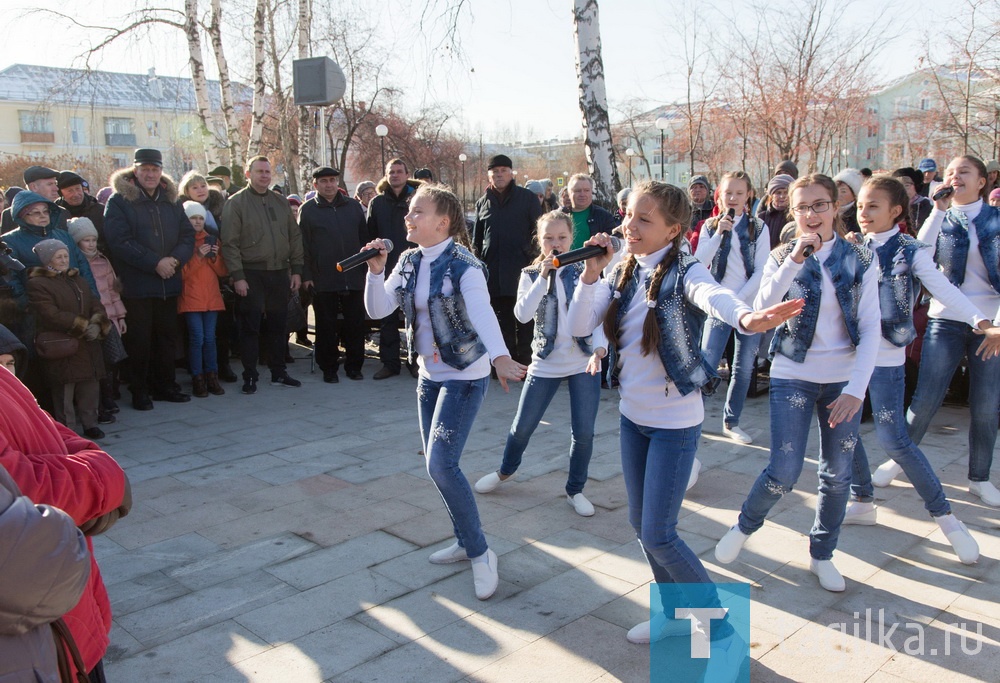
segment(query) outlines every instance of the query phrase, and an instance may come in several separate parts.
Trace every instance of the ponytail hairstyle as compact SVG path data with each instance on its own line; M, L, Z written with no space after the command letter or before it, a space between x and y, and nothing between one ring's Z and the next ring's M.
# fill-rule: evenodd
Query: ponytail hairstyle
M831 204L830 210L835 212L834 221L834 230L835 234L843 238L847 232L837 204L838 192L836 185L833 179L824 174L818 173L813 173L799 178L789 185L788 191L790 200L789 209L789 215L794 216L793 209L791 202L791 196L795 190L814 185L818 185L824 188L827 192L830 198Z
M671 242L670 247L651 275L647 299L652 304L648 309L644 322L640 347L642 355L646 356L656 351L660 343L660 333L654 310L662 282L680 255L685 229L690 223L692 210L690 200L684 190L669 184L648 180L639 184L629 196L630 211L641 197L648 196L654 201L654 210L668 227L676 227L677 231ZM604 331L610 343L618 345L619 337L617 321L621 304L620 294L633 276L639 264L633 254L629 254L618 269L619 276L614 288L619 294L612 299L605 316ZM626 222L631 219L627 211Z
M974 155L962 155L956 158L967 161L975 167L981 178L988 181L988 175L987 168L983 161ZM988 203L988 197L989 191L988 187L989 183L987 181L980 190L979 194L984 203Z
M903 223L908 233L913 234L909 211L909 198L904 185L896 178L888 175L880 174L871 177L863 183L862 189L866 188L870 191L879 190L885 193L888 198L890 207L900 207L900 214L895 218L896 223Z
M414 194L414 199L419 196L428 198L438 214L446 216L449 220L449 236L462 246L469 248L471 243L461 202L455 194L447 186L440 184L423 183Z
M541 239L541 234L544 227L553 222L563 222L567 227L572 237L573 231L573 224L572 219L569 214L557 209L545 213L537 219L537 226L534 238L537 244L538 256L534 259L533 264L539 264L543 262L546 257L542 250ZM588 176L580 176L585 178Z

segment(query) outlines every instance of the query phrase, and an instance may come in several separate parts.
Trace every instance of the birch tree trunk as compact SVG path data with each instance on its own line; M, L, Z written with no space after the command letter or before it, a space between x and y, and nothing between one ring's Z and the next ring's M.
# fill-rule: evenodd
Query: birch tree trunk
M583 125L586 132L586 155L590 173L593 177L595 194L601 203L609 203L621 188L621 184L614 158L601 48L597 0L574 0L573 18L575 35L578 51L576 64L579 84L579 102L583 118Z
M211 0L211 17L208 32L218 68L221 92L222 112L225 121L228 151L229 155L228 164L230 168L243 166L243 160L240 151L240 132L237 125L233 99L232 84L229 74L228 65L224 52L221 34L221 25L222 15L221 0Z
M267 5L267 0L256 0L254 16L254 87L252 103L251 125L248 143L247 158L251 157L261 152L263 132L265 84L264 72L265 60L264 30Z
M328 163L327 159L319 159L318 164L314 161L316 156L312 152L312 116L308 107L303 106L298 109L298 164L301 187L306 188L310 186L311 170L313 165L324 165ZM311 36L312 4L311 0L299 0L298 25L298 59L305 59L311 56Z
M184 28L188 45L190 65L195 94L196 107L201 126L200 142L202 147L206 171L209 167L210 159L210 153L208 141L214 137L211 122L211 114L207 80L205 74L198 20L198 0L185 0L185 17Z
M275 35L274 6L268 3L267 8L267 20L268 46L273 72L273 91L275 96L278 112L278 130L285 170L285 184L286 194L299 194L299 180L298 175L299 165L295 156L294 142L291 132L289 99L283 87L281 77L281 57L278 53Z

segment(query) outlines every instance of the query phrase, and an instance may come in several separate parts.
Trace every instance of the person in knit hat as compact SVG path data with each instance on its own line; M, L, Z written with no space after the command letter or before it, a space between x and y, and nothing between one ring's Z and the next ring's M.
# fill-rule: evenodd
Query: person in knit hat
M376 196L377 192L376 186L374 182L369 180L365 180L358 184L356 188L354 198L360 202L365 210L367 211L370 201Z
M710 183L706 176L702 175L695 175L688 181L688 193L692 206L692 214L689 229L694 232L702 221L710 217L715 207L715 204L710 196L712 188Z
M58 199L59 195L57 180L59 172L53 169L41 166L31 166L23 171L23 179L27 190L42 197L45 201L54 202ZM7 233L16 227L16 214L9 209L5 209L0 217L0 233ZM66 212L61 212L55 216L57 227L65 231L65 226L68 216Z
M795 179L789 174L777 174L769 181L766 193L757 215L767 226L769 231L771 249L776 248L780 243L781 231L790 222L788 187Z
M776 166L774 174L775 176L784 174L791 176L794 180L798 178L799 172L796 164L790 160L787 159L782 161Z
M29 270L27 293L30 305L35 314L37 333L52 332L78 339L77 351L63 357L41 359L43 371L52 396L53 418L74 430L79 416L85 437L92 439L104 438L104 432L98 427L99 381L104 375L103 353L99 341L106 336L111 326L98 297L94 295L77 270L70 267L69 251L65 243L56 239L45 239L34 245L33 250L43 265Z
M845 230L849 233L860 233L860 228L857 218L856 200L864 180L859 170L854 168L845 168L834 177L838 192L838 203Z
M188 334L188 358L193 387L193 396L201 398L225 393L219 382L218 372L219 366L216 339L216 328L219 312L226 310L219 286L219 278L229 275L224 262L219 256L219 246L217 238L205 231L206 210L203 205L195 201L187 201L182 205L195 233L194 255L182 269L182 289L177 305L178 313L184 316Z
M120 365L126 356L121 338L127 331L126 318L126 309L120 295L120 285L111 262L99 247L99 238L97 229L87 217L71 218L67 224L70 234L80 251L87 260L96 283L101 302L106 315L113 325L109 333L109 343L103 347L107 372L100 382L100 402L98 414L98 424L110 424L116 421L115 414L119 412L119 408L115 401L116 388L120 371Z

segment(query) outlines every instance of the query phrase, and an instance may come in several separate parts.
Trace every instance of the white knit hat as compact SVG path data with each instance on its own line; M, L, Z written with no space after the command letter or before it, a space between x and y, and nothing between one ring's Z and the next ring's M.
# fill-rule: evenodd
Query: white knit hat
M98 232L92 221L86 217L78 217L67 220L67 229L74 242L78 243L84 238L90 236L95 238L99 237Z
M201 203L189 200L184 202L183 207L188 218L190 218L195 216L206 217L206 213L205 209Z
M864 178L858 169L852 168L847 168L838 173L834 178L834 182L842 182L849 186L856 198L860 191Z

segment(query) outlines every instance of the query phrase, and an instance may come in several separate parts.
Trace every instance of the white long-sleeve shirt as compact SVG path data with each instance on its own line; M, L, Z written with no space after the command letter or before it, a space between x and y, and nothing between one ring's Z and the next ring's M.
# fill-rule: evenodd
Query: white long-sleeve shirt
M704 405L701 392L696 390L682 395L667 375L657 350L644 357L640 348L643 325L649 310L644 287L640 286L623 317L619 333L618 362L621 401L619 407L622 414L636 424L663 429L683 429L701 424L704 419ZM703 265L695 264L687 272L684 282L685 297L709 315L722 320L741 332L740 318L753 311L729 291L719 285ZM603 279L588 286L582 282L576 288L567 317L571 334L578 336L587 335L602 323L614 292L613 285ZM645 282L670 248L669 246L650 255L637 256L639 283ZM696 347L701 340L695 340Z
M436 348L429 316L428 301L430 289L430 266L453 242L449 239L431 247L419 247L422 253L414 292L415 312L415 341L420 375L433 381L480 379L490 374L490 362L500 356L510 355L504 343L500 328L490 303L486 280L481 270L471 267L466 269L460 280L461 295L464 300L469 319L488 352L462 371L444 363ZM395 290L403 284L400 260L388 278L384 279L382 274L368 273L364 296L366 310L371 318L380 319L395 311L398 306ZM446 296L451 296L454 290L451 282L446 278L441 292Z
M986 319L979 311L937 268L931 256L931 249L917 249L913 257L912 273L921 282L914 287L922 284L929 290L934 298L939 300L947 308L962 316L964 321L975 327L982 320ZM876 363L876 367L896 367L905 364L906 347L898 347L881 337ZM900 231L897 227L886 232L870 235L879 248ZM878 265L877 255L874 265Z
M732 229L732 238L726 271L720 284L735 294L741 300L749 305L753 302L759 288L762 275L770 250L770 232L764 224L756 237L756 244L754 258L754 272L748 279L742 255L740 235ZM701 226L698 244L695 255L708 269L720 248L724 232L717 229L714 235L710 235L706 220ZM742 214L733 218L733 226L737 225L743 218Z
M877 358L881 337L881 323L878 289L878 269L876 261L865 273L862 280L862 291L858 311L858 323L860 342L856 348L852 344L828 269L821 267L821 298L814 336L803 363L798 363L780 354L775 354L770 373L771 378L802 380L820 384L849 382L842 392L863 400ZM806 263L796 263L788 256L780 266L773 256L768 258L764 271L760 289L754 303L757 310L780 302L787 293L793 281ZM823 263L831 255L834 244L842 238L834 237L813 254Z
M979 250L978 237L975 229L970 229L968 233L969 239L969 248L964 282L959 289L962 293L980 312L984 318L993 320L995 324L1000 324L1000 297L990 284L985 263ZM933 254L946 212L941 211L935 206L918 233L918 239L931 245ZM967 318L959 311L950 308L934 294L928 312L929 317L951 320L959 322L967 322ZM965 205L954 204L952 208L964 212L971 225L983 207L982 199L971 204Z
M583 352L570 333L567 320L566 295L562 279L557 273L555 290L558 308L557 329L553 347L548 356L544 359L533 353L527 374L545 378L561 378L585 372L590 355ZM517 298L514 309L514 315L522 324L532 320L547 290L549 279L538 276L533 282L528 274L521 272ZM607 343L602 327L598 326L593 332L592 349L607 348Z

